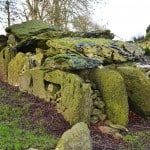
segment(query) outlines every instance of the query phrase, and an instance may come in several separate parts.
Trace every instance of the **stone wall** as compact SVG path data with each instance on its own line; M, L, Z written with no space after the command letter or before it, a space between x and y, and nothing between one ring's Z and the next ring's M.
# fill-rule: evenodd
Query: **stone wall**
M88 36L84 38L78 34L73 33L65 34L61 32L55 31L45 25L36 27L36 23L34 23L34 30L31 34L29 23L24 23L20 25L10 27L9 33L5 37L5 45L0 42L0 79L3 81L15 86L19 86L20 90L33 94L50 102L55 103L58 110L71 125L73 125L79 122L83 122L87 124L110 121L115 124L119 124L124 126L128 126L128 117L130 101L134 101L133 108L140 114L144 114L145 118L150 115L147 107L150 103L150 91L149 93L150 86L149 79L144 75L140 69L134 69L134 61L139 61L143 54L142 49L132 43L127 43L120 41L115 41L108 39L98 38L102 36L95 37L96 32L92 32L92 38ZM70 34L76 37L66 37L71 35ZM130 65L130 69L124 69L129 66ZM139 84L143 86L141 90ZM30 26L33 22L29 22ZM139 90L140 92L140 96L138 96ZM138 85L136 81L140 82Z

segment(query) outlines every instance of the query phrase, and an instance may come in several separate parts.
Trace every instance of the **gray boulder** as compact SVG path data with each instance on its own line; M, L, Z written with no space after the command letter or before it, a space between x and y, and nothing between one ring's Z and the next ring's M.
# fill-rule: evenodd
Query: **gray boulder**
M64 133L59 141L55 150L92 150L92 147L90 134L89 130L86 124L82 122L75 124L70 130L69 130Z

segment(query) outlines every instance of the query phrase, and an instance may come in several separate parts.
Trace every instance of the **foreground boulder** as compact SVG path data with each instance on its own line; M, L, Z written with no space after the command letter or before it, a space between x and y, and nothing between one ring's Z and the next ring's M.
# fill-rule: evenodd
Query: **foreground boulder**
M96 70L92 70L90 74L90 78L94 81L101 92L102 94L102 96L106 106L105 109L108 119L110 119L113 123L118 124L125 126L128 124L128 114L129 110L128 103L127 95L123 79L119 73L115 71L106 69L94 69Z
M139 69L131 67L119 67L117 70L120 72L124 79L129 98L129 102L132 109L138 113L138 114L147 117L145 116L150 116L150 82L143 72Z
M92 150L92 147L90 134L89 130L86 124L82 122L75 124L70 130L69 130L64 133L59 141L55 150Z

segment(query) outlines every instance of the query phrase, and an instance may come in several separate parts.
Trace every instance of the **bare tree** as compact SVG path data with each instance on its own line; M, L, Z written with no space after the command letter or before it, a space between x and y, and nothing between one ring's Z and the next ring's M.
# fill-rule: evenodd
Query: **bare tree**
M0 0L0 20L1 24L5 27L8 26L6 27L11 27L9 26L15 23L19 20L19 8L17 6L17 1L15 0Z
M33 20L33 19L46 21L58 27L63 30L67 30L69 28L69 24L72 24L72 21L76 18L88 12L89 15L92 10L91 9L91 3L97 2L97 3L102 1L104 0L25 0L24 3L24 10L23 15L25 16L26 20Z

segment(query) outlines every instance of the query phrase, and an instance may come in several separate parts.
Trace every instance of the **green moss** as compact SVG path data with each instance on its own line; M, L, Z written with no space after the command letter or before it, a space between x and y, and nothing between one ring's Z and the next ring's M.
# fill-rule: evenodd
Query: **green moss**
M29 60L28 57L24 54L20 52L10 61L10 63L8 65L8 80L9 84L17 86L15 85L19 85L19 78L20 74L26 70L27 69L29 69L29 62L28 64Z
M64 116L66 120L70 122L71 125L73 125L78 122L82 121L88 124L89 124L92 107L91 90L90 85L88 84L84 84L79 76L72 74L66 74L62 80L63 80L63 82L61 86L61 100L57 105L57 106L60 111Z
M101 69L96 69L92 71L91 70L90 77L96 84L99 89L102 93L102 96L106 106L105 109L106 113L108 117L112 122L116 124L120 124L126 126L128 123L128 114L129 110L128 106L127 95L123 79L120 74L115 71L106 69L99 70Z
M23 38L27 36L28 36L34 32L36 32L40 30L50 28L50 25L40 20L32 20L30 21L24 22L20 24L16 24L11 26L10 28L12 33L13 33L19 37L19 38Z
M131 67L119 67L117 70L120 72L124 79L126 86L129 98L129 101L131 105L131 108L139 114L145 116L150 116L150 107L149 109L150 103L150 82L146 77L143 72L139 69Z
M46 87L44 86L46 86L44 81L44 77L45 73L44 71L37 68L30 70L32 78L33 87L31 88L33 89L32 93L36 96L40 97L41 98L45 98L46 100L47 96Z
M32 93L33 83L33 81L30 70L25 71L20 77L19 75L19 89L22 91L26 91L30 93Z
M3 81L7 82L8 78L8 65L11 60L14 56L15 55L13 51L10 51L8 47L3 48L0 52L0 79Z
M44 80L47 80L45 81L51 82L56 84L60 84L61 85L63 81L63 80L67 74L68 73L58 70L54 70L56 71L49 71L45 73Z

